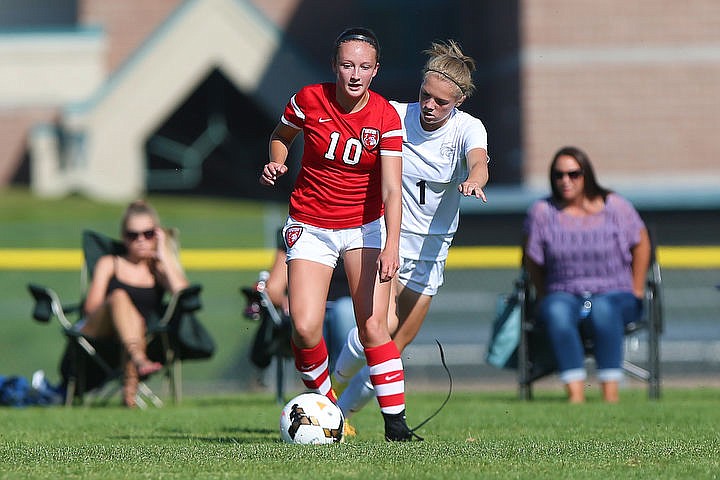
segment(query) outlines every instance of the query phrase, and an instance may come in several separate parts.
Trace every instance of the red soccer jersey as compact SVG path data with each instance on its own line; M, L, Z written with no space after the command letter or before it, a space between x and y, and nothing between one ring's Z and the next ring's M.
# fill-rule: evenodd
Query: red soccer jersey
M304 147L301 168L291 195L289 213L294 219L317 227L334 229L356 227L380 218L383 213L380 155L402 156L402 136L400 119L395 109L381 96L371 91L368 102L359 112L345 113L335 99L335 83L324 83L304 87L291 98L284 111L281 122L304 131Z

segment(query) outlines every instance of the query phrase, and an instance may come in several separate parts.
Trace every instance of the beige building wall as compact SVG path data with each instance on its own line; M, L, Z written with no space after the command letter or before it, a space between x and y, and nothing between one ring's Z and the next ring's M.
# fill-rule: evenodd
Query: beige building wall
M596 167L600 183L617 190L695 188L720 188L720 141L715 130L720 123L720 2L713 0L692 0L685 2L670 0L521 0L521 7L523 158L526 184L532 187L547 187L547 168L554 152L563 145L572 144L585 149Z
M9 182L21 164L26 150L27 134L35 123L51 121L62 104L84 99L99 87L107 75L102 63L106 49L104 37L99 30L89 29L80 33L48 32L32 35L19 32L0 35L0 186Z
M219 68L243 91L253 95L279 45L278 32L263 22L258 22L254 12L233 0L205 0L187 4L154 41L145 42L143 50L132 57L131 65L125 67L88 102L65 108L59 122L70 137L78 140L69 148L61 149L50 128L37 128L30 137L32 184L33 192L43 196L56 196L75 191L109 201L125 201L143 194L145 189L145 157L143 149L148 136L202 80L213 68Z
M9 183L28 153L31 183L35 193L53 196L75 191L106 199L126 199L140 194L144 188L143 155L142 146L148 129L162 120L211 67L222 65L241 88L253 90L262 70L247 60L259 57L265 62L273 57L267 50L267 34L257 34L258 25L237 20L229 34L226 30L245 4L234 0L204 0L192 2L196 9L214 6L221 12L226 7L226 23L206 31L209 22L200 22L195 31L186 29L176 33L182 37L168 41L168 32L162 30L162 25L189 3L182 0L79 0L78 5L78 24L86 28L86 33L71 31L33 35L0 35L0 186ZM300 0L252 0L247 3L280 27L286 24L300 4ZM119 87L107 87L123 66L142 47L159 41L164 45L158 49L148 49L151 58L135 59L130 80L125 74ZM236 39L244 36L254 41L254 48L248 48L245 64L225 58L238 55ZM63 124L71 141L63 147L54 125ZM180 80L168 82L166 76L173 73L182 76ZM135 121L128 123L127 108L132 108ZM217 44L227 43L228 52L220 53ZM97 105L98 98L104 98L102 104L87 111L87 105ZM149 92L156 92L152 98L141 98ZM146 72L138 74L138 63ZM129 89L131 93L123 95L121 91ZM206 67L197 67L204 60Z
M108 77L147 37L183 0L128 0L118 1L96 0L79 0L79 25L88 27L99 26L101 33L50 32L37 35L0 35L0 187L10 181L22 162L28 147L29 135L36 124L54 121L64 104L86 99L94 93Z

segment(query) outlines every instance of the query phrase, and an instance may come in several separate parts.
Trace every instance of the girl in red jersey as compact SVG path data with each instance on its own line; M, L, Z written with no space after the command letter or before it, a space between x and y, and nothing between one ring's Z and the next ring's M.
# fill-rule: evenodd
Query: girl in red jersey
M339 257L343 257L354 306L359 333L385 424L385 438L390 441L409 441L413 436L405 421L404 371L398 349L391 340L386 319L390 290L390 281L399 267L399 239L401 216L401 165L402 135L399 115L386 99L368 89L379 68L379 44L373 32L363 28L352 28L344 31L336 40L332 64L336 82L310 85L299 90L290 100L270 139L269 152L270 161L264 166L260 183L273 186L277 178L288 171L286 163L290 143L302 131L304 138L304 149L300 171L290 198L289 216L283 231L287 249L289 306L293 324L292 343L296 366L306 387L337 401L330 382L327 348L322 335L326 299L333 270Z

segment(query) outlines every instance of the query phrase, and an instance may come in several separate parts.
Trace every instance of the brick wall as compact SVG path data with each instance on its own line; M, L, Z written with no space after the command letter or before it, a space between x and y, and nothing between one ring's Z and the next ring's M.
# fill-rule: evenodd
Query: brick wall
M169 14L181 4L183 0L125 0L119 1L97 0L80 0L79 5L79 21L83 24L102 24L107 33L109 46L108 59L108 69L112 72L146 39Z
M720 19L720 2L709 0L678 2L667 0L645 0L630 2L622 0L523 0L521 12L521 26L523 51L522 88L524 167L527 182L536 186L546 186L547 168L553 153L562 145L573 144L586 150L597 168L600 181L610 186L681 184L689 186L717 182L719 169L716 158L719 150L713 130L720 121Z

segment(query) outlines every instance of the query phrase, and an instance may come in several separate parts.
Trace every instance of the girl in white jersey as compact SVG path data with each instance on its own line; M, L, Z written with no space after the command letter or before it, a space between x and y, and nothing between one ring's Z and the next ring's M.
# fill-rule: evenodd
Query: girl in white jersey
M471 75L475 68L475 61L464 54L456 42L451 40L446 43L434 43L424 52L430 56L424 68L418 103L391 102L400 115L403 130L402 215L400 243L400 268L393 282L388 322L398 349L402 351L416 336L430 307L431 300L442 284L446 257L458 225L460 196L472 196L487 201L483 189L488 180L487 134L482 121L457 109L474 90ZM349 334L347 343L337 362L334 374L337 383L350 382L338 402L347 419L375 395L366 368L358 371L365 364L356 329Z

